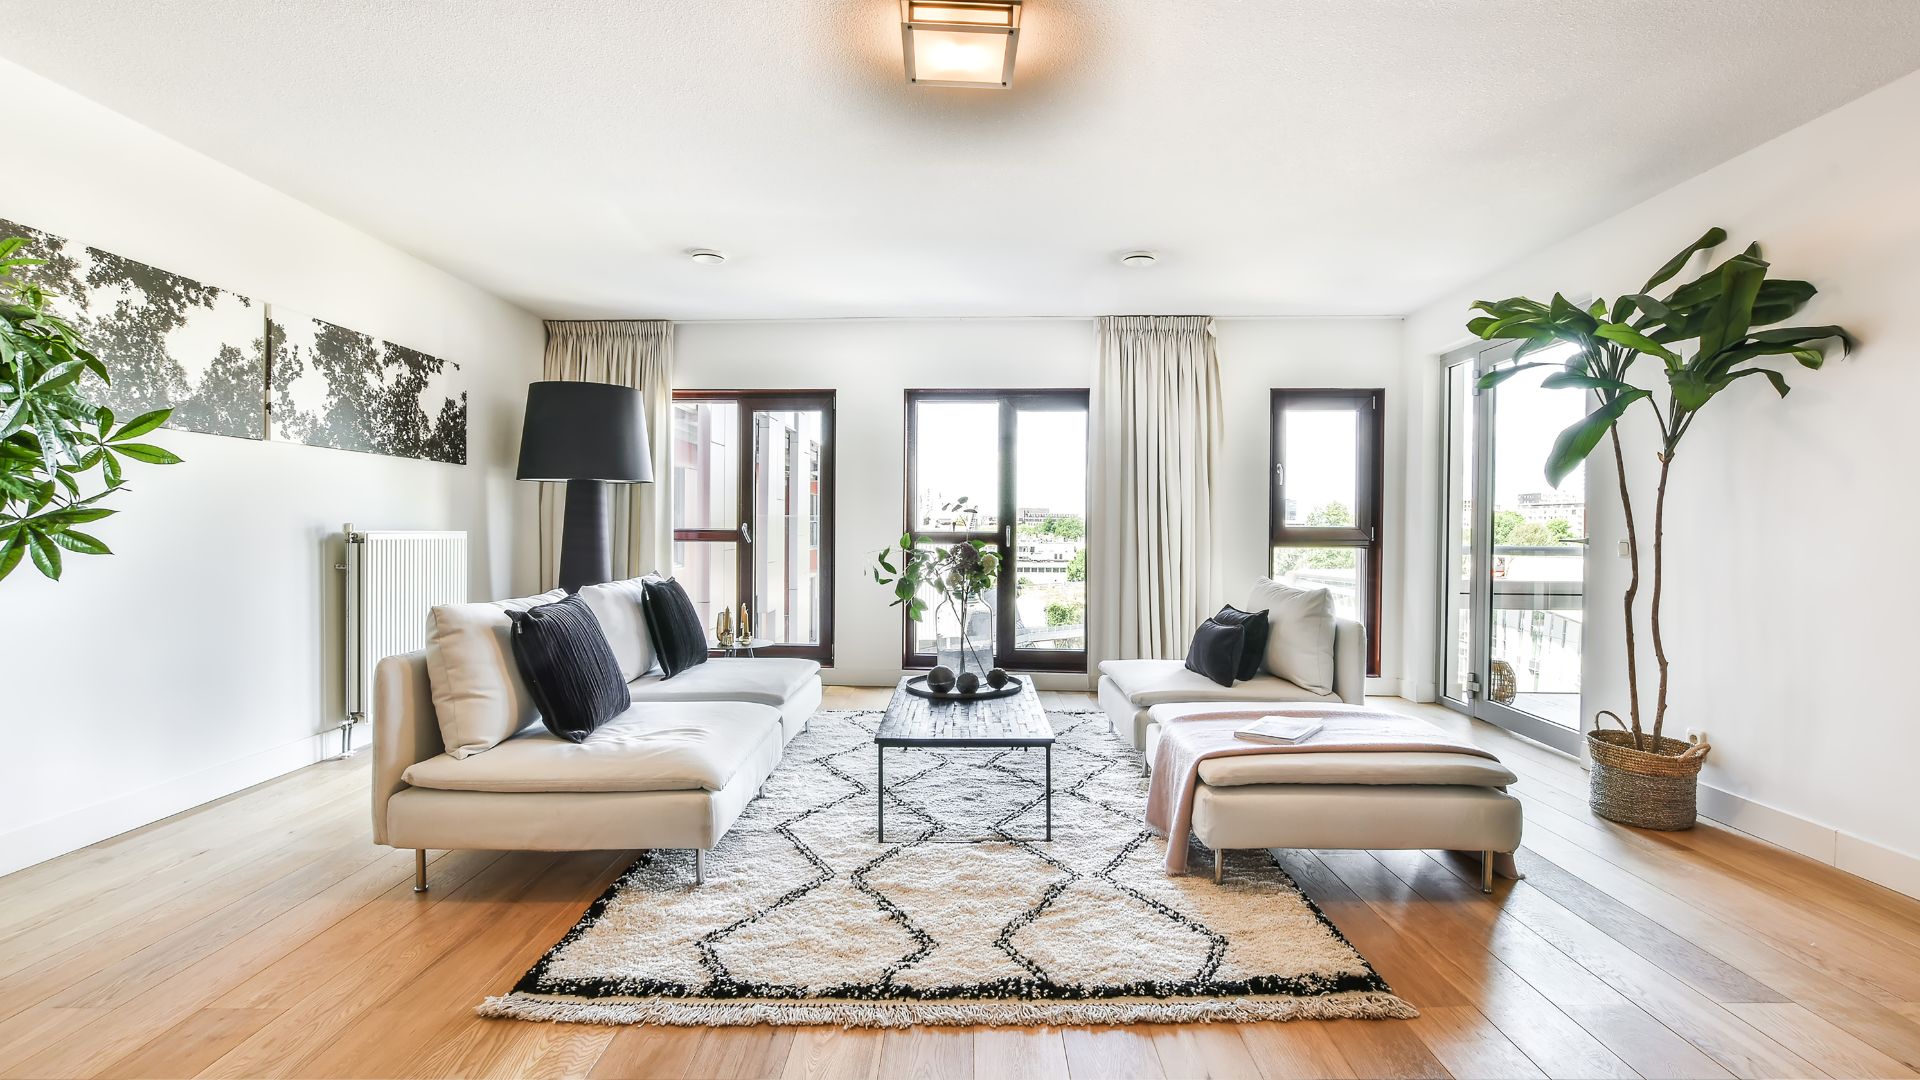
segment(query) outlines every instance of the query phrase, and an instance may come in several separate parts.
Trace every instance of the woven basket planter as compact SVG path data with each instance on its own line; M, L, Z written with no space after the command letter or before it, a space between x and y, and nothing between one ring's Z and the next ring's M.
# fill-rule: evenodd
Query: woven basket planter
M1648 749L1636 749L1630 731L1595 729L1586 734L1592 763L1590 782L1590 808L1609 821L1640 828L1668 831L1689 829L1697 822L1697 779L1711 746L1664 737L1656 744L1650 734L1642 739Z

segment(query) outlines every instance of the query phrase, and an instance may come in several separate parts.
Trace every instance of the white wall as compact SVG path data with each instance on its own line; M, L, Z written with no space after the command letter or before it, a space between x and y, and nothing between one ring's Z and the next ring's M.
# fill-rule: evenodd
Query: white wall
M511 479L524 386L539 370L543 334L536 318L38 77L0 61L0 142L16 150L0 191L0 215L261 300L276 302L461 363L469 395L471 464L461 467L164 430L154 438L187 459L173 468L133 467L132 489L113 501L124 512L96 530L118 555L68 559L65 580L52 584L24 564L0 588L0 874L134 827L315 760L340 713L338 549L327 540L347 520L365 528L463 529L469 533L473 594L504 595L533 585L532 493Z
M1475 298L1560 292L1611 297L1638 287L1652 268L1713 224L1730 230L1725 254L1758 239L1779 275L1807 278L1822 292L1795 322L1845 324L1863 341L1855 356L1819 372L1788 371L1794 393L1781 402L1759 381L1728 391L1694 426L1676 459L1669 498L1667 638L1674 669L1670 725L1704 729L1715 746L1704 777L1703 807L1711 816L1920 895L1920 822L1910 795L1920 727L1895 675L1910 668L1919 634L1920 580L1905 564L1920 518L1911 466L1912 404L1920 394L1920 202L1914 195L1920 162L1920 73L1889 85L1413 314L1405 324L1410 379L1422 388L1418 441L1436 447L1437 355L1465 340L1466 305ZM1625 712L1620 602L1627 565L1614 554L1622 530L1610 462L1589 470L1590 519L1587 715L1600 707ZM1433 566L1430 558L1410 583L1408 629L1424 633L1425 688L1431 693ZM1637 512L1651 515L1652 433L1644 416L1627 427ZM1435 503L1433 469L1416 469L1406 508L1430 537Z
M887 606L892 594L867 574L872 555L899 535L904 515L903 391L910 388L1019 387L1088 387L1098 347L1092 319L875 320L684 323L677 329L675 382L682 389L809 388L837 391L837 479L836 666L828 678L842 683L885 684L899 677L900 612ZM1389 507L1397 506L1402 495L1397 468L1403 371L1397 320L1221 320L1218 325L1226 415L1226 489L1217 497L1228 600L1241 600L1246 587L1266 570L1268 391L1276 387L1383 387L1389 403ZM1387 627L1398 625L1394 521L1388 521ZM1384 641L1383 673L1398 673L1399 647L1391 631ZM1377 692L1393 693L1396 679L1376 683Z

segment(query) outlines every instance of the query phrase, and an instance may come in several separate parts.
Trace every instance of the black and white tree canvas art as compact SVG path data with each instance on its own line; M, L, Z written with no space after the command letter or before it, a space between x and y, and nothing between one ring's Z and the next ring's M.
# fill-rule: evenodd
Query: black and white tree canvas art
M44 261L22 275L57 298L54 302L112 373L111 386L95 386L89 396L125 419L163 406L174 409L166 427L250 439L266 438L264 307L244 296L1 218L0 237L23 236L31 242L22 253Z
M460 383L458 364L273 305L268 312L273 438L327 447L465 465L467 457L467 396Z

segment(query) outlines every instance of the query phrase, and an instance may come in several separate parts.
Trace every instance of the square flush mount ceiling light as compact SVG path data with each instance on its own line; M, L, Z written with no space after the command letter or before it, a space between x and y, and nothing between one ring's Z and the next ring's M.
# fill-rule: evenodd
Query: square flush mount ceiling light
M1002 89L1011 87L1022 0L901 0L903 48L908 81L916 85Z

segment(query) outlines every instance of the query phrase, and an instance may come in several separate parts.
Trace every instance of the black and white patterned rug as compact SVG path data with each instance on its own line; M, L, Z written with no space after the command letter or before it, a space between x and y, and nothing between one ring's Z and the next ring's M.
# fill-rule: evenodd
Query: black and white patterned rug
M479 1010L486 1016L603 1023L908 1025L1068 1024L1410 1017L1414 1015L1266 852L1231 852L1221 886L1208 873L1169 878L1162 869L1164 842L1144 829L1145 778L1136 756L1097 713L1054 713L1054 841L1013 839L1043 834L1040 750L888 750L888 844L876 843L874 734L881 713L828 711L793 741L762 792L707 858L707 884L694 886L690 851L654 851L641 858L505 996L490 998ZM1211 854L1197 851L1192 865L1211 867Z

